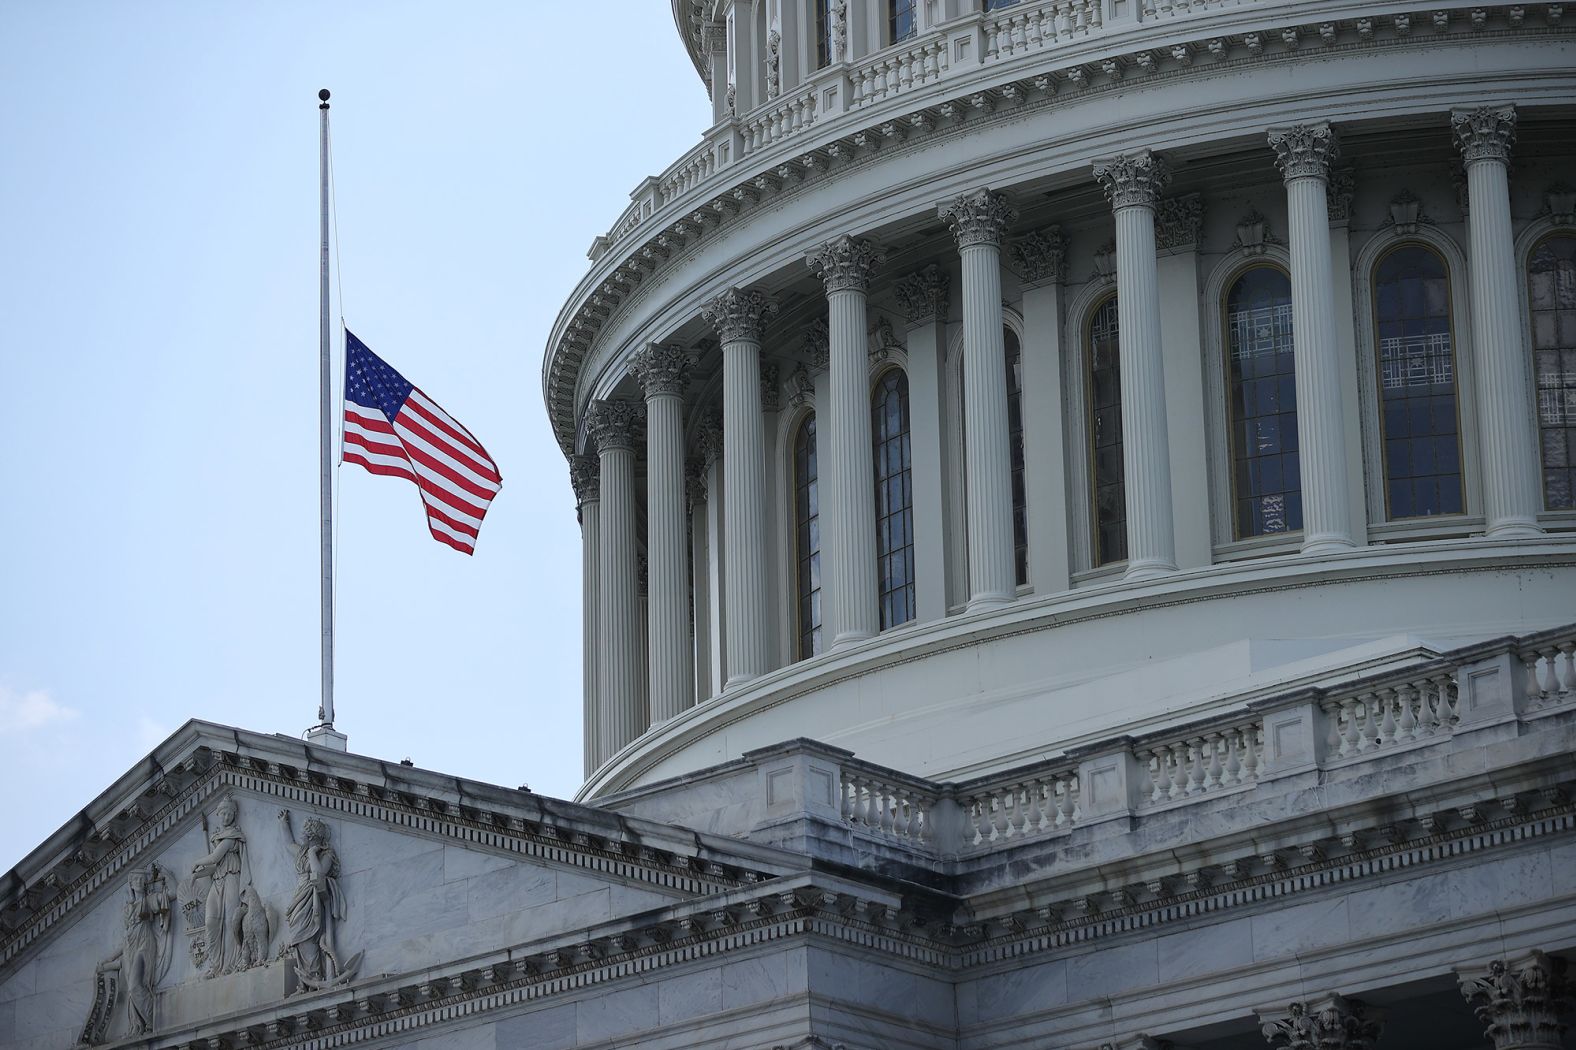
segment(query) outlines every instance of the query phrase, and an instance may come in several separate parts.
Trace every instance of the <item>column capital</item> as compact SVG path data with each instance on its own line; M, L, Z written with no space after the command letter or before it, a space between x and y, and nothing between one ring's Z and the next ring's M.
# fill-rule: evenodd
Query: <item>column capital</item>
M651 344L636 352L631 363L631 372L642 388L647 398L663 395L681 395L688 383L691 364L690 354L680 347Z
M834 239L816 248L807 255L806 263L822 280L828 293L844 290L864 291L876 269L885 259L885 251L869 239L858 239L845 235Z
M1163 158L1148 149L1143 149L1093 162L1093 171L1114 210L1132 207L1154 208L1160 194L1170 182L1170 170Z
M935 321L944 322L948 314L951 277L949 273L935 264L929 264L920 271L907 275L895 283L894 292L900 308L913 325Z
M1475 161L1490 159L1507 165L1516 134L1517 115L1514 107L1510 105L1452 109L1451 124L1454 140L1464 162L1469 165Z
M952 201L939 205L938 216L946 222L960 249L981 244L999 245L1005 237L1007 229L1018 217L1018 212L1003 193L983 189L955 197Z
M1566 1026L1560 1018L1571 1008L1571 986L1567 979L1565 961L1537 950L1506 960L1495 960L1483 967L1461 968L1457 971L1460 990L1485 1027L1485 1033L1500 1050L1526 1046L1558 1046Z
M1331 994L1316 999L1291 1003L1284 1014L1261 1014L1261 1031L1272 1047L1284 1046L1286 1050L1369 1050L1382 1032L1382 1016L1358 1001Z
M1276 164L1286 182L1301 178L1316 178L1328 181L1332 167L1341 154L1338 139L1329 122L1317 122L1269 129L1268 141L1275 154Z
M642 412L639 404L626 399L609 399L592 401L586 412L586 427L599 453L617 450L634 450L635 438Z
M569 465L571 482L575 494L577 507L586 503L600 501L600 461L598 457L589 455L576 455L571 457Z
M1033 283L1047 282L1060 283L1066 279L1066 239L1059 225L1052 225L1015 238L1012 247L1013 264L1024 280Z
M724 444L723 423L721 413L713 407L702 418L697 428L697 447L704 464L708 466L717 461L723 454Z
M765 322L777 314L780 306L775 299L757 290L750 289L730 288L702 306L702 316L717 332L723 343L745 340L760 341Z

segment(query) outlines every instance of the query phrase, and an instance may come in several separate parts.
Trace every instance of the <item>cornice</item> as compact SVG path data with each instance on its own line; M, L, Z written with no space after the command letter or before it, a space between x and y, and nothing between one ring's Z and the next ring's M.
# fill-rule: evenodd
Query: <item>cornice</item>
M1184 37L1153 32L1148 46L1130 50L1142 37L1135 33L1113 34L1110 57L1101 59L1098 47L1077 54L1078 61L1058 65L1056 59L1069 57L1068 48L1032 54L1030 62L1002 62L998 67L1014 71L997 79L995 66L983 66L979 77L960 77L954 98L926 97L916 108L877 105L849 112L836 121L835 135L808 133L765 148L723 170L738 173L734 180L706 177L637 226L650 232L644 239L626 240L594 264L556 321L543 361L544 396L556 437L566 456L574 451L574 408L580 370L596 344L597 332L636 301L654 277L712 241L714 233L842 171L992 121L1130 86L1135 76L1150 84L1181 76L1208 76L1262 62L1294 61L1354 48L1435 46L1448 41L1472 42L1494 36L1565 32L1554 18L1545 29L1531 23L1524 5L1443 10L1447 18L1426 32L1413 32L1413 14L1379 6L1370 14L1319 22L1308 11L1301 20L1248 31L1209 34L1206 26L1166 25Z

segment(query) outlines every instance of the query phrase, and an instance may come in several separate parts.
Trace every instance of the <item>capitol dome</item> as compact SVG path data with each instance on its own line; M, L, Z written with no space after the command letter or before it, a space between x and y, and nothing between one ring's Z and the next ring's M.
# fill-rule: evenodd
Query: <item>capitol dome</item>
M1124 736L1172 742L1180 727L1243 713L1261 699L1385 672L1486 640L1540 631L1576 620L1576 128L1569 24L1559 3L1497 6L1124 0L674 0L676 28L712 98L714 122L695 148L637 186L554 324L542 372L549 417L572 470L584 541L586 800L693 775L784 740L807 736L909 775L949 781L994 774ZM1262 729L1214 746L1257 762Z

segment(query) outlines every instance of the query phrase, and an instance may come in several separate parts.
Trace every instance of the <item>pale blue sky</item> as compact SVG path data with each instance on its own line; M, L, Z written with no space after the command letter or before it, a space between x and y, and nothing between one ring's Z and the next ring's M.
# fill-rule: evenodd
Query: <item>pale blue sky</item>
M710 115L706 95L678 40L666 0L439 2L285 2L3 0L0 14L0 387L8 402L0 426L0 794L14 800L0 825L0 871L10 867L190 716L292 735L311 724L317 704L317 88L331 88L345 315L352 330L471 429L499 462L504 480L471 560L428 538L415 488L347 466L341 474L338 720L356 752L563 796L580 783L579 537L564 463L549 433L540 394L541 353L554 315L587 266L584 250L622 211L631 188L694 144Z

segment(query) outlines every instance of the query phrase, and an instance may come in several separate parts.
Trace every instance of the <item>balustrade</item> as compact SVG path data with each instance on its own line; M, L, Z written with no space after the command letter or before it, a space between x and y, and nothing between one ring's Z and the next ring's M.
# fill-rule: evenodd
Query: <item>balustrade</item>
M1135 750L1139 776L1139 806L1143 808L1251 784L1258 780L1263 767L1263 722L1254 722L1201 731L1176 740L1143 746Z
M1534 711L1570 703L1576 696L1576 639L1562 638L1523 648L1516 654L1523 669L1523 706L1525 710Z
M816 94L811 91L786 99L779 99L748 118L741 128L743 153L747 155L810 127L816 119Z
M939 79L949 69L946 39L938 34L902 49L891 49L850 73L853 107L860 107L874 103L887 97Z
M1368 753L1449 734L1459 719L1458 688L1454 671L1443 669L1429 675L1328 698L1321 704L1328 721L1330 756L1339 758Z
M987 18L983 26L985 41L984 57L988 60L1001 60L1024 54L1058 42L1099 30L1103 23L1101 0L1055 0L1051 2L1011 9L993 18Z
M878 775L845 768L842 775L840 788L841 798L840 809L844 822L883 837L914 845L930 845L934 839L931 817L935 796L910 788Z
M1068 829L1079 819L1077 770L1063 771L1011 780L967 794L958 800L963 812L962 844L964 848L992 845Z

